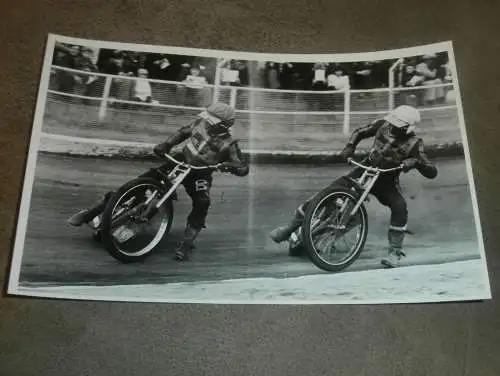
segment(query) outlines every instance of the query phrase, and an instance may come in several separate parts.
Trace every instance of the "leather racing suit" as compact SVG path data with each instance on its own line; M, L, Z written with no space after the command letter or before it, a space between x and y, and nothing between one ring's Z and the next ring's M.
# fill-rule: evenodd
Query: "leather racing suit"
M182 127L176 132L154 148L154 153L159 156L169 153L176 159L198 166L220 164L220 170L232 173L237 176L246 176L249 172L249 165L243 157L237 141L231 135L229 129L211 120L211 116L203 112L190 124ZM187 218L184 240L177 250L176 260L187 259L186 250L194 248L193 241L205 226L205 222L211 202L210 195L213 170L192 170L182 183L192 202L192 209ZM95 221L104 210L113 192L111 191L104 194L98 202L90 208L81 211L70 218L68 222L74 226ZM168 161L159 168L166 173L174 166L174 162ZM155 177L153 172L149 170L138 177ZM98 228L99 224L95 224L94 228Z
M344 157L352 156L357 145L364 139L374 136L374 141L369 154L361 163L374 167L387 168L397 167L403 164L405 172L416 168L425 178L434 179L437 175L437 168L430 162L425 153L422 139L417 137L413 132L409 134L398 134L396 128L390 123L384 119L378 119L365 126L353 131L342 153ZM370 191L382 205L390 208L391 213L388 237L390 249L400 251L403 244L408 218L407 204L401 192L399 181L401 170L382 174ZM297 229L302 225L304 213L314 196L301 204L297 209L289 225L273 230L271 236L275 242L280 242L285 240ZM347 177L355 178L360 177L364 170L359 167L348 173ZM345 184L345 178L338 178L324 189L329 189L332 185L336 186Z

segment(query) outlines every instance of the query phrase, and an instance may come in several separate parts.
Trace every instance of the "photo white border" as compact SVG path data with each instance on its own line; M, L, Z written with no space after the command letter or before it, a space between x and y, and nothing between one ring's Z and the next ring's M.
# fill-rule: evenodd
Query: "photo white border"
M86 39L49 33L46 42L44 57L40 78L33 124L30 138L28 155L17 222L15 229L15 238L8 279L7 294L24 296L63 299L167 303L242 304L381 304L380 300L375 301L359 300L354 302L347 300L306 301L302 302L270 301L207 301L164 299L140 299L128 300L123 297L95 298L91 296L82 296L76 297L65 293L59 294L37 293L35 289L19 288L19 279L22 263L25 240L39 147L41 138L42 124L45 109L54 49L56 42L99 48L187 56L236 59L250 61L298 62L349 62L394 59L416 56L433 53L447 52L448 54L454 81L460 132L463 145L467 172L476 228L477 241L484 268L485 285L488 290L487 295L481 298L466 300L471 301L492 299L491 287L477 197L476 188L466 129L460 88L453 45L453 41L447 41L397 49L383 50L367 52L314 54L266 53L192 48ZM431 300L419 301L396 299L383 301L385 304L431 303ZM454 298L450 300L436 298L436 302L461 301Z

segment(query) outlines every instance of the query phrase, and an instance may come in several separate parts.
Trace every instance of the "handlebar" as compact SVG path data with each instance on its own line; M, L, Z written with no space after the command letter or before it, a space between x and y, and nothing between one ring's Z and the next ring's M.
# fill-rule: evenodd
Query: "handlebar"
M182 162L177 160L168 154L166 153L163 155L175 163L184 167L190 168L196 170L216 169L220 168L219 167L219 165L198 166L194 166L190 164Z
M380 172L390 172L400 170L404 167L403 166L402 164L399 166L394 168L384 169L373 167L367 166L360 163L354 160L350 157L346 160L350 163L369 171Z

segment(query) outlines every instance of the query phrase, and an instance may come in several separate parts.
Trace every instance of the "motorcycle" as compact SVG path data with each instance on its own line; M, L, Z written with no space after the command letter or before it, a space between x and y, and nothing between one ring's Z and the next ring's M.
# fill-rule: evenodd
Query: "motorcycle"
M365 170L359 178L344 176L338 180L339 184L334 184L316 195L311 201L304 215L303 225L290 235L289 242L289 255L294 257L306 255L320 269L330 272L338 272L344 270L358 259L364 248L367 239L368 229L368 217L365 202L369 202L369 195L370 191L382 173L402 170L402 165L394 168L382 169L364 165L348 157L347 162ZM337 249L334 244L336 240L345 238L356 226L360 226L354 239L354 244L346 250ZM339 261L332 261L326 258L325 254L329 256L333 253L342 255Z
M165 172L158 168L151 168L148 177L138 177L124 184L110 197L102 214L89 224L94 231L94 239L100 242L111 256L124 263L138 262L144 259L157 249L158 244L169 234L172 225L174 214L174 208L173 201L178 200L177 188L189 174L193 170L217 170L219 165L212 165L200 167L179 161L165 153L165 157L174 162L174 167L169 172ZM158 228L152 231L152 239L148 241L143 240L145 232L153 225L154 220L158 220Z

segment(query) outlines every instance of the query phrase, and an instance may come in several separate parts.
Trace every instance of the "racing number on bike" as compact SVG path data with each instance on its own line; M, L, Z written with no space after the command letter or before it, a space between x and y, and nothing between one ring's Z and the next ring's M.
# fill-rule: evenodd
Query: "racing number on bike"
M200 179L195 181L195 189L197 192L204 191L208 191L209 187L208 181L203 179Z

